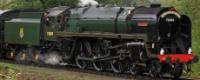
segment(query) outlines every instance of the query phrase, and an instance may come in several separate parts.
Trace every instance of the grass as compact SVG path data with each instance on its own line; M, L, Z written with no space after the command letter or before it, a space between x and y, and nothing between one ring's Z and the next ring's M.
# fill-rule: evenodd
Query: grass
M17 73L15 68L14 65L2 63L0 63L0 80L16 80L16 77Z
M199 21L200 23L200 18L196 19L198 20L194 20L197 21L193 23L194 27L193 28L193 44L192 42L193 48L195 55L199 55L198 56L200 60L200 30L199 32L200 28L200 24ZM197 63L193 65L193 70L192 74L195 78L196 77L200 78L200 62Z
M123 80L118 77L115 78L107 76L91 74L90 73L86 73L70 71L61 70L45 68L42 68L30 66L16 65L16 66L12 64L5 63L1 63L0 61L0 80ZM198 79L199 79L198 76L200 74L195 74L193 72L191 78Z
M33 67L17 66L16 66L12 64L4 63L0 63L0 80L87 80L89 79L84 79L83 77L83 79L73 76L67 76L64 74L60 73L60 71L54 71L46 69Z
M20 66L16 66L12 64L4 63L0 63L0 80L88 80L88 78L86 79L83 78L83 79L73 76L67 76L64 74L60 73L60 71L57 71L40 68L30 67Z
M1 63L0 61L0 74L5 75L3 76L8 76L6 77L1 77L0 75L0 80L123 80L120 78L115 78L107 76L91 74L89 73L78 72L72 71L54 69L44 68L37 67L31 66L16 65L5 63Z

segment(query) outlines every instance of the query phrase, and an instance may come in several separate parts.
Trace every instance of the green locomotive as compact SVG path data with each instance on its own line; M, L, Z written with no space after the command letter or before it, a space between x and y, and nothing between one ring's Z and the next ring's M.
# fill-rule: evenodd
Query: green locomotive
M27 9L25 10L10 10L0 13L1 41L2 53L4 58L16 60L18 62L28 62L41 63L54 62L59 65L65 63L65 65L75 65L83 69L87 68L92 66L96 71L108 70L108 69L118 73L129 72L133 74L142 73L149 73L154 76L163 75L160 73L169 73L175 77L178 77L182 75L183 70L189 71L191 63L196 61L196 57L192 54L191 45L191 21L187 16L179 14L173 7L162 7L157 4L153 4L149 7L112 7L108 6L104 7L100 6L95 6L75 8L65 7L67 6L51 8L44 11L40 10Z

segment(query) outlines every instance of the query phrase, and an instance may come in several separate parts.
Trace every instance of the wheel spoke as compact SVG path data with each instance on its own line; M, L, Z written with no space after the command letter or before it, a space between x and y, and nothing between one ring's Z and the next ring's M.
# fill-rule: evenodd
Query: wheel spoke
M160 63L158 62L160 61L153 60L150 65L150 69L149 72L152 77L159 77L161 74L162 67Z
M132 75L136 75L137 73L136 65L134 64L133 63L130 67L130 72Z
M113 60L111 63L111 67L114 72L119 73L123 72L125 69L125 65L124 67L122 61L117 60Z
M172 71L173 71L172 74L174 77L174 78L178 78L182 75L183 71L183 65L178 63L177 64L176 62L175 67Z
M78 48L77 56L75 60L78 67L82 69L84 69L89 65L89 61L78 59L81 57L87 58L88 57L91 55L91 46L89 42L87 41L82 41L84 42L80 42L79 41L78 46L77 50Z
M88 63L88 61L82 60L78 58L82 57L84 56L78 55L76 59L76 63L79 68L84 69L87 67ZM81 54L82 54L82 53L81 52Z
M100 71L102 71L104 68L104 64L101 62L93 62L93 66L95 70Z
M95 43L92 50L93 50L92 53L93 51L92 55L93 53L93 59L95 59L106 55L106 54L105 50L104 50L102 45L98 42L96 43ZM101 61L93 61L93 66L95 70L100 71L101 71L105 69L105 63ZM103 44L103 43L102 42L102 44Z

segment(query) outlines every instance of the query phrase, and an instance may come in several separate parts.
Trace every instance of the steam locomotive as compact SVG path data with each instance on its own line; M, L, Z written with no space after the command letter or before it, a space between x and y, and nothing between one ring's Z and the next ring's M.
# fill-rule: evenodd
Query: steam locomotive
M1 58L13 60L20 63L28 62L29 63L40 63L55 62L54 65L74 65L82 69L92 68L98 71L106 71L110 70L117 73L123 73L128 72L132 74L140 74L147 73L152 76L157 77L165 74L169 74L175 77L180 77L183 72L191 71L191 64L198 61L198 57L192 52L191 37L191 20L185 15L180 14L174 7L161 7L161 5L153 4L149 7L122 7L100 6L77 7L75 8L65 6L52 8L44 10L34 9L12 10L0 11L0 32Z

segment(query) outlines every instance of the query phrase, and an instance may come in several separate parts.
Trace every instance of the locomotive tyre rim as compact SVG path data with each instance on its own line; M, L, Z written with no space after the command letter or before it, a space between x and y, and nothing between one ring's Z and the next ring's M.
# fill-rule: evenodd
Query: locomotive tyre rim
M105 49L104 51L102 44L104 43L96 42L94 45L92 51L93 49L92 53L93 52L92 54L94 59L101 57L106 55ZM105 68L105 63L101 61L93 61L93 66L96 71L103 71Z
M96 71L103 71L104 67L104 64L101 62L96 61L98 62L93 62L93 66Z
M151 62L150 67L150 72L149 70L150 76L155 77L159 77L161 72L161 68L162 68L160 63L157 61L155 60Z
M87 67L88 63L89 62L79 59L80 57L79 55L76 59L76 65L79 67L77 68L84 69Z
M78 51L77 55L76 60L75 60L78 67L82 69L84 69L88 66L90 62L89 61L80 59L82 57L87 58L91 53L91 44L90 46L89 42L85 41L83 42L79 42L78 45Z
M135 63L134 65L133 63L130 67L130 73L133 75L137 75L137 71Z
M122 63L122 61L118 60L114 60L112 61L111 62L111 66L112 70L116 73L122 73L124 71L124 67Z
M172 73L174 74L172 74L174 78L178 78L182 75L183 71L183 65L179 64L176 64L174 68Z

